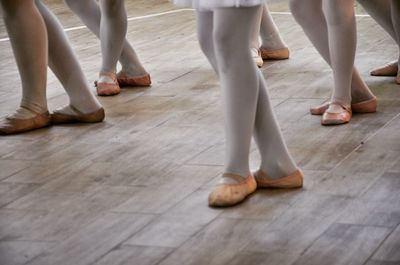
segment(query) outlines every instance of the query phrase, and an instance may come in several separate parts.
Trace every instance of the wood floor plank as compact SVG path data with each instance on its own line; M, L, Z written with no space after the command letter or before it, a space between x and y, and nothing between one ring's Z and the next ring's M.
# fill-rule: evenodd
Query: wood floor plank
M29 241L0 241L0 260L2 265L22 265L45 252L50 248L54 247L54 243L47 242Z
M340 224L333 224L330 228L321 235L293 265L313 265L315 264L340 265L344 264L349 265L363 265L369 257L386 237L390 233L391 229L380 227Z
M225 150L225 138L221 94L218 78L200 49L195 30L196 19L194 10L184 10L179 12L129 20L127 37L153 80L150 88L123 88L119 96L98 98L107 112L104 123L56 126L23 134L0 138L0 264L119 265L235 264L252 265L334 264L398 265L399 204L400 148L398 138L400 127L400 90L393 77L373 77L368 74L372 68L396 59L398 48L386 33L368 16L357 17L359 33L356 66L378 99L378 111L372 114L354 115L351 122L345 126L321 127L320 116L309 115L309 108L329 99L334 82L331 69L314 48L292 16L287 13L274 13L273 17L291 51L291 59L281 61L266 61L261 70L267 81L268 93L289 150L305 175L304 188L294 190L262 190L251 196L242 204L230 209L214 209L207 206L207 195L218 182L223 169ZM0 67L0 117L10 113L20 104L21 83L9 40L0 40L0 58L4 67ZM98 76L101 60L100 42L87 28L66 32L81 64L91 90L95 94L93 82ZM175 9L169 0L135 0L125 1L128 17L137 17ZM68 104L69 100L62 86L53 73L49 70L47 95L49 110ZM65 28L82 25L61 0L44 0L60 19ZM289 11L288 0L267 0L272 11ZM251 169L257 169L261 159L254 142L250 151ZM0 39L7 36L2 19L0 19ZM357 12L365 13L357 6ZM1 258L5 255L6 263Z
M377 251L372 258L374 260L382 261L395 262L400 263L400 224L390 235L384 242Z
M93 264L98 265L109 265L111 264L116 265L154 265L158 263L162 259L170 253L174 249L168 248L154 247L132 246L122 245L124 246L117 247L112 250Z
M90 264L96 261L119 244L121 243L139 230L150 221L153 219L153 215L135 214L121 214L109 213L97 219L97 220L83 228L72 236L40 256L35 258L26 264L32 265L59 264L75 264L77 265Z

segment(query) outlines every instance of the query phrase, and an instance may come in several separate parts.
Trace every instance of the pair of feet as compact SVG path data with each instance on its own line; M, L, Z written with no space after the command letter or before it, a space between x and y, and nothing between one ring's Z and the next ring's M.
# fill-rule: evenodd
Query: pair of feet
M289 49L285 47L278 49L268 49L261 46L259 49L253 48L251 49L252 57L254 61L258 67L262 67L265 60L284 60L289 58L290 54Z
M395 76L395 82L398 84L400 84L400 73L398 65L398 61L394 61L385 65L372 70L370 73L373 76Z
M210 194L208 200L209 205L213 207L226 207L235 205L243 201L251 194L255 192L257 188L301 188L303 185L303 172L298 168L295 172L288 176L276 179L273 179L260 169L252 175L245 178L231 174L224 174L223 177L228 178L234 183L230 184L218 184Z
M0 123L0 135L7 135L20 133L42 128L52 125L72 123L95 123L103 121L105 116L104 110L102 107L93 112L87 113L83 113L71 105L61 108L51 113L47 112L43 113L37 113L32 111L27 108L22 107L18 109L12 114L4 118Z
M149 74L147 73L143 75L137 76L133 76L122 70L118 73L110 72L100 72L99 76L99 80L95 82L96 89L99 96L111 96L116 95L120 93L121 87L127 86L132 87L149 87L151 84L151 79Z
M321 125L338 125L348 123L351 119L353 113L372 113L376 112L377 106L377 100L375 96L374 98L356 103L351 104L351 106L346 106L340 103L334 102L330 102L324 103L318 106L310 108L310 113L313 115L322 115L321 120Z

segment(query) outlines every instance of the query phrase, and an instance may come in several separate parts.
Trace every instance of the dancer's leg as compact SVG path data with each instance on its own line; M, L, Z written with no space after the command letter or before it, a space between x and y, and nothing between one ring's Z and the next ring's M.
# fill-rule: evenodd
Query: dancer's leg
M305 33L318 51L326 62L331 66L331 61L328 37L328 27L322 8L322 0L290 0L290 6L292 13L297 21L302 27ZM367 100L374 98L374 96L365 83L356 68L353 67L351 86L351 90L352 102L355 103Z
M259 39L261 23L263 9L262 6L259 6L258 9L256 16L257 20L256 21L255 27L251 28L251 32L250 47L252 57L257 66L260 67L263 65L263 60L259 51L260 45L260 37Z
M397 0L392 0L391 3L391 14L393 25L396 35L397 42L399 45L400 48L400 2ZM400 83L400 71L398 70L396 81L399 85ZM400 69L400 56L399 54L398 65L398 69Z
M257 14L259 7L249 7L247 8L222 8L214 11L214 38L215 52L218 64L218 70L221 83L224 106L226 138L227 149L226 154L225 172L245 177L250 175L249 162L249 155L251 139L253 132L258 95L259 83L256 68L252 60L250 52L250 36L251 28L256 26Z
M213 68L218 76L218 66L216 57L215 52L213 36L214 13L211 11L197 11L196 14L198 42L199 40L200 47Z
M24 119L31 118L37 113L41 114L47 112L46 90L47 74L47 34L45 25L42 18L35 5L33 0L1 0L5 24L8 32L20 75L22 84L22 96L21 105L22 109L18 110L16 114L16 118Z
M84 76L81 68L69 44L62 27L55 16L53 15L41 1L36 0L36 4L46 24L48 33L49 49L49 65L52 70L60 81L64 87L69 96L70 104L83 113L91 113L101 108L100 104L90 91L88 84ZM64 110L72 112L68 107Z
M395 31L393 25L391 17L391 0L357 0L368 13L378 24L382 26L389 35L397 42L397 39Z
M102 55L102 63L101 72L115 73L118 60L120 58L127 30L127 18L124 4L124 0L100 0L101 15L100 30L100 35ZM115 82L111 78L106 75L100 75L99 82L111 83Z
M281 37L278 29L269 11L267 4L264 4L263 6L261 24L260 33L262 42L261 47L262 47L268 50L279 50L277 49L287 48L286 44Z
M287 176L296 171L297 167L290 155L288 151L282 135L277 121L270 101L268 95L265 81L261 71L258 71L259 86L259 90L254 134L256 142L259 148L261 156L261 164L260 169L268 174L271 178L275 179Z
M328 37L332 71L333 69L334 81L334 89L332 97L332 102L337 102L343 105L351 107L351 90L352 70L354 65L356 46L356 27L354 9L354 0L323 0L323 9L328 25ZM330 108L333 107L336 105L331 105Z
M95 0L64 0L70 8L82 21L97 37L100 37L100 29L101 13L100 8L98 4ZM122 50L119 60L122 66L122 70L126 73L131 76L142 76L147 73L140 61L136 53L132 47L129 43L125 38Z
M376 22L381 25L390 36L399 44L394 27L392 19L392 15L391 0L357 0ZM380 66L374 69L370 73L374 76L396 76L398 71L398 65L399 61L395 60L383 66Z

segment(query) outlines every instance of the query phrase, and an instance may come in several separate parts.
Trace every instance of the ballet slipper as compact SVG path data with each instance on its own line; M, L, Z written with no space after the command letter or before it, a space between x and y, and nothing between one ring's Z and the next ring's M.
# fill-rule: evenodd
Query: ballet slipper
M254 176L249 176L245 178L236 175L230 174L224 174L225 177L228 177L239 181L238 183L232 184L218 184L210 194L209 193L208 202L209 206L216 207L223 207L232 206L242 202L245 198L256 190L257 186Z
M56 110L50 115L51 117L51 123L54 124L80 123L95 123L104 121L105 113L103 108L101 108L96 111L86 114L81 112L71 105L70 104L70 109L76 114L72 114L62 113L61 110Z
M334 104L340 106L342 109L342 111L338 113L330 112L327 109L322 116L321 120L321 124L324 125L338 125L347 123L351 120L352 114L352 112L351 107L345 106L339 103L334 102L329 104Z
M394 76L398 75L398 62L392 62L382 66L378 67L370 71L370 75L373 76Z
M351 108L353 113L372 113L376 112L377 108L377 99L375 96L374 98L357 103L351 104ZM310 113L313 115L323 115L324 112L328 109L330 102L328 102L317 106L313 107L310 108Z
M284 60L289 58L290 53L288 48L286 47L281 49L273 50L269 50L262 47L260 47L261 56L263 60Z
M5 117L0 123L0 135L4 135L15 134L29 131L37 129L46 127L50 125L50 117L49 112L46 112L41 114L37 113L34 117L25 119L22 119L10 117Z
M149 74L147 74L140 76L135 77L129 76L124 72L121 70L117 75L117 79L118 83L121 87L125 86L142 87L149 87L151 84L151 78Z
M258 171L254 173L258 188L301 188L303 185L303 175L302 170L298 169L293 173L291 175L276 179L273 179L260 169Z
M256 64L258 68L261 68L262 67L264 62L263 61L262 56L261 58L261 53L259 49L254 49L254 51L252 47L252 56L253 60Z
M100 96L110 96L115 95L120 93L120 87L117 80L116 74L112 72L100 72L99 76L106 76L113 80L113 83L111 83L95 81L96 91L97 89L97 94Z
M377 99L375 96L374 98L357 103L351 104L351 108L353 113L372 113L376 112L377 108Z

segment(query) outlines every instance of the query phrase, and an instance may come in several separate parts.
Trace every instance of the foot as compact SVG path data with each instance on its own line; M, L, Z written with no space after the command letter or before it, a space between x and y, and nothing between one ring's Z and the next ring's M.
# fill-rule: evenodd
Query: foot
M291 175L276 179L273 179L266 173L260 169L258 171L254 173L258 188L301 188L303 185L303 175L302 170L298 169L293 173Z
M95 81L95 85L97 90L97 94L100 96L110 96L115 95L120 93L120 87L117 80L116 74L112 72L100 72L98 81Z
M353 113L372 113L376 112L377 108L377 99L378 98L374 97L371 99L362 101L357 103L353 103L351 104L351 108ZM313 107L310 108L310 113L313 115L323 115L326 110L328 109L330 102L327 102L320 105Z
M138 76L134 76L123 70L121 70L117 75L117 80L120 86L122 87L126 86L135 87L149 87L151 84L151 78L150 76L147 72L143 75Z
M387 64L374 69L370 72L370 75L375 76L398 76L398 63L399 62L395 61Z
M95 123L103 121L105 116L104 110L102 107L99 109L93 112L89 113L83 113L71 105L55 110L51 115L51 123L54 124L78 123Z
M42 113L40 114L23 107L17 109L14 113L4 118L0 123L0 135L16 134L37 129L42 128L49 126L50 122L50 116L48 112Z
M346 106L342 104L334 102L330 103L328 109L326 110L322 116L321 123L323 125L339 125L347 123L351 120L352 115L352 111L350 106Z
M253 60L260 69L263 65L263 59L261 58L261 54L259 49L253 48L251 48L251 53Z
M290 52L288 48L286 47L278 49L271 50L263 47L260 47L261 56L263 60L284 60L289 58L290 54Z
M257 186L254 176L249 176L245 178L237 175L229 174L225 173L223 176L223 182L217 185L214 189L209 195L208 202L209 206L218 207L226 207L235 205L243 201L245 198L256 190Z

